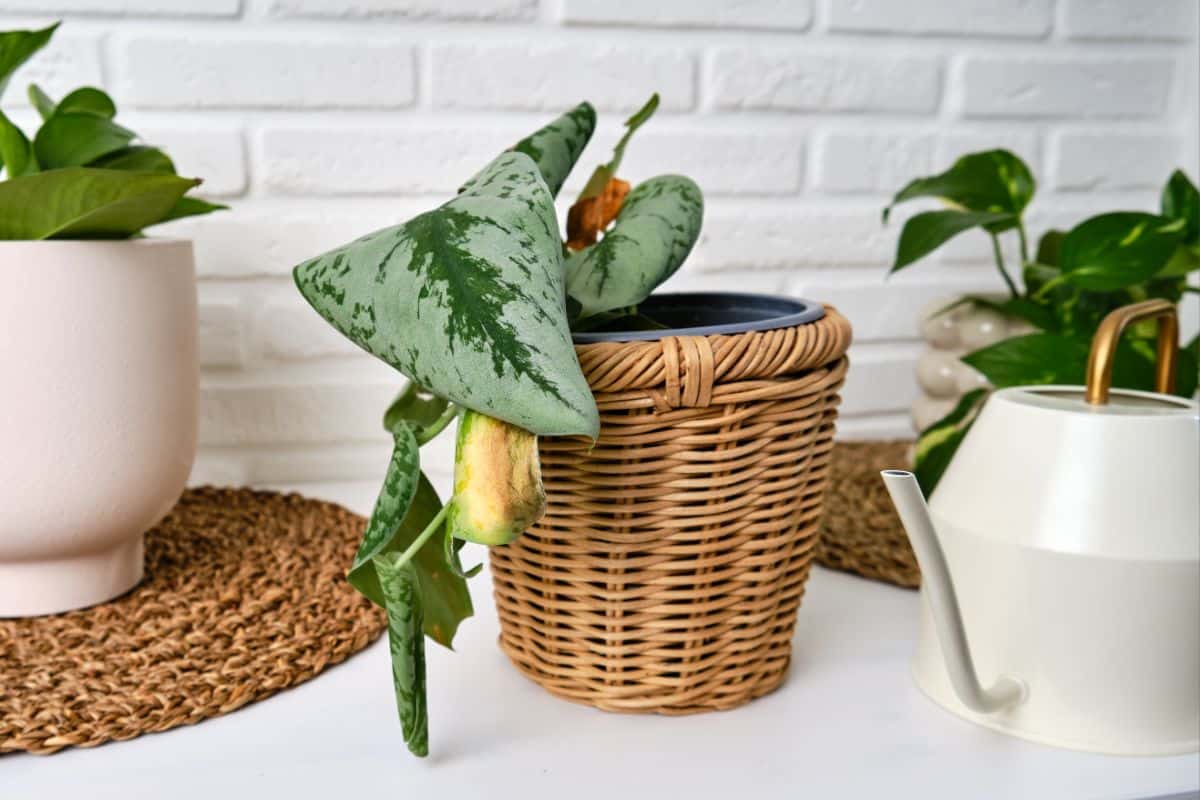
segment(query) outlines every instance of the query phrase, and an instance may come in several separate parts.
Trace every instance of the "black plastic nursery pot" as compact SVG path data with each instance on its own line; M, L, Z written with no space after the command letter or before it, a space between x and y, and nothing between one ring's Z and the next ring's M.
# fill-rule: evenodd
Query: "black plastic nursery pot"
M521 671L555 695L612 711L682 714L735 707L779 687L790 663L792 633L814 551L830 462L839 391L846 372L850 325L836 310L810 301L757 295L691 293L654 295L638 307L639 313L669 327L652 330L595 330L575 335L576 351L601 413L599 441L576 438L542 438L539 449L548 506L542 521L512 543L489 551L503 649Z

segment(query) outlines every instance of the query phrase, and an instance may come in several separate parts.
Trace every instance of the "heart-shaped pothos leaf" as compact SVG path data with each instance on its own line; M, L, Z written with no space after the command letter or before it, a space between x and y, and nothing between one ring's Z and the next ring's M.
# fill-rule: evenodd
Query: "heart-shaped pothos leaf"
M583 317L639 304L659 285L673 274L684 261L699 235L703 216L703 198L699 188L691 179L676 175L664 175L642 182L627 195L613 226L598 243L572 254L567 260L567 282L569 295L579 303Z
M352 341L439 396L542 435L598 435L598 412L575 356L565 312L562 255L552 197L534 162L525 153L505 152L471 180L456 198L403 224L379 231L297 266L294 273L298 288L316 310Z
M513 146L512 151L523 153L533 159L552 194L556 196L592 136L596 122L595 110L589 103L583 102Z

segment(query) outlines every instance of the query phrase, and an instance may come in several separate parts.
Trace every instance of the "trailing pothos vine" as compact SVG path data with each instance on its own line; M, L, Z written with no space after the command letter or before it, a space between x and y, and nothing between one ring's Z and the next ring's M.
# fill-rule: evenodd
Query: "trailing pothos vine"
M692 180L678 175L657 176L632 187L616 175L632 132L652 116L658 104L657 94L630 119L611 159L594 171L568 216L565 241L559 230L553 201L593 133L597 119L591 105L584 102L496 157L445 203L404 223L375 232L297 266L293 272L298 289L318 313L344 335L410 379L383 419L394 445L387 474L347 579L358 591L386 610L396 699L405 740L414 755L429 753L424 636L450 648L460 622L473 613L466 581L480 568L464 569L459 552L464 541L498 546L512 541L540 517L545 507L537 445L539 435L598 437L599 413L574 353L571 331L606 325L654 325L636 313L637 305L680 267L699 235L703 212L702 193ZM444 504L420 468L419 449L458 420L453 494Z

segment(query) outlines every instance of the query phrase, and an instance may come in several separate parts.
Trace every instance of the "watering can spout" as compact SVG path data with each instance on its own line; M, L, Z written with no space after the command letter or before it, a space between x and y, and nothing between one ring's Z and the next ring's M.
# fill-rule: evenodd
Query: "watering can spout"
M1025 698L1027 692L1024 682L1012 676L1001 676L992 687L985 688L981 685L967 644L964 626L953 583L923 495L915 476L910 472L898 470L884 470L881 475L917 557L921 572L923 593L928 600L951 682L958 697L967 708L980 713L992 713L1016 706Z

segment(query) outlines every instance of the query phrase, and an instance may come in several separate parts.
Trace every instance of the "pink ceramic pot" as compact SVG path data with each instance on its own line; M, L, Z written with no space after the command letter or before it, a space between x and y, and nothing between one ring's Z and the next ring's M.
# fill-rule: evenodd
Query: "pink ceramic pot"
M145 239L128 241L0 242L0 487L0 618L56 613L105 601L129 590L142 578L142 534L164 516L181 494L195 455L198 383L195 282L191 242Z

